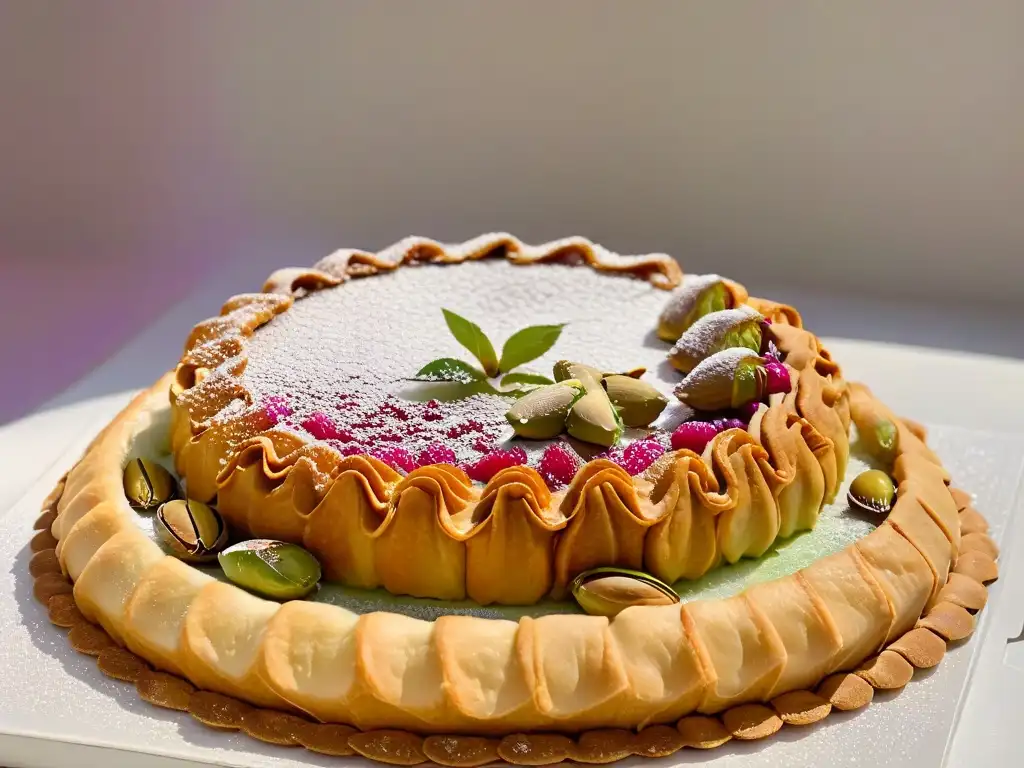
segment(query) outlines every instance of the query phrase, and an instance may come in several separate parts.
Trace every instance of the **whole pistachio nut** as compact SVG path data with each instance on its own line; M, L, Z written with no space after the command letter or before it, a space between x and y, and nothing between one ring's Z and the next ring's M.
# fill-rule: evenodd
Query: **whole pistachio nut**
M848 494L848 499L851 504L865 511L881 514L887 514L891 511L896 492L895 485L891 477L881 470L868 470L858 475L851 483Z
M220 552L218 560L224 573L230 581L248 590L266 597L279 600L300 599L314 590L321 577L321 567L316 558L301 546L276 540L256 539L238 543Z
M174 556L186 562L211 562L227 544L229 532L226 523L217 511L205 504L194 500L176 499L163 504L157 511L155 528L159 537Z
M638 605L670 605L680 602L679 596L668 586L651 575L638 571L613 567L600 567L581 573L571 582L571 591L576 601L585 612L591 615L613 617L626 608Z
M584 393L583 385L577 380L569 379L552 385L540 386L520 398L506 414L506 418L518 436L531 439L547 439L555 437L563 431L570 408Z
M713 312L700 318L683 333L669 352L669 359L673 366L684 373L689 373L703 360L722 350L735 347L742 347L758 353L761 348L763 316L747 304L736 308Z
M667 405L668 401L664 395L648 383L626 375L611 375L604 378L602 383L612 404L616 407L623 423L629 427L646 427L656 420Z
M611 402L605 390L599 385L590 389L572 405L565 423L566 430L570 436L582 441L606 447L610 447L618 441L623 431L623 424L618 412Z
M141 510L151 510L172 499L177 495L177 484L170 472L158 463L142 458L134 458L128 462L123 474L123 490L130 504L135 508Z
M601 371L591 366L566 360L560 360L553 366L553 372L556 382L561 382L567 380L577 380L588 390L594 386L598 386L603 375Z
M657 333L662 340L673 343L695 322L701 317L712 312L731 308L732 296L722 277L715 274L706 275L685 275L682 284L674 291L659 318Z
M761 399L767 389L767 373L764 366L764 360L755 352L745 347L735 347L720 351L701 361L673 391L678 399L692 408L704 411L736 408Z

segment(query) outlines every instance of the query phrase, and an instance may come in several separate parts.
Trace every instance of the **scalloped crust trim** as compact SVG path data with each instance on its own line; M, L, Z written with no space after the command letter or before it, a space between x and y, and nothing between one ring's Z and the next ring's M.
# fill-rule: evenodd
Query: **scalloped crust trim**
M831 583L837 595L855 580L821 582L802 576L817 567L835 576L833 565L821 561L796 577L758 586L763 594L743 598L760 604L753 614L772 625L771 614L795 598L801 611L817 616L773 634L769 642L789 650L791 645L810 644L821 665L804 671L804 679L785 678L786 671L769 662L757 676L767 704L733 704L715 716L691 713L710 688L706 677L695 688L687 678L703 676L696 654L680 654L671 666L657 671L632 657L669 638L695 629L691 612L683 611L683 621L672 620L673 607L629 610L610 624L613 633L636 644L621 647L626 679L644 690L640 700L663 699L667 688L677 705L663 710L658 717L671 725L638 720L639 731L617 728L586 730L572 736L543 733L511 733L505 736L427 735L386 727L360 730L345 724L316 721L276 700L270 710L193 684L140 638L126 637L130 651L86 617L95 609L62 572L51 529L58 528L59 509L72 506L66 499L82 494L79 466L51 492L36 523L29 566L36 596L47 608L52 624L69 629L68 638L74 650L97 657L99 669L107 676L135 685L140 697L154 705L184 712L214 729L242 731L254 739L281 745L299 745L319 753L338 756L360 755L376 761L397 765L416 765L428 761L447 766L478 766L499 760L518 765L537 765L571 760L582 763L605 763L631 756L664 757L686 747L703 749L716 747L732 739L767 738L785 725L802 726L824 719L831 710L857 710L871 702L873 689L903 688L916 670L939 664L948 644L966 637L974 628L974 618L963 604L982 606L985 584L954 572L942 589L939 600L912 627L853 672L840 672L819 678L831 665L849 669L855 660L834 650L846 648L843 633L857 624L841 619L828 622L820 611L827 602L835 607L835 595L815 591L814 584ZM151 599L172 602L189 591L178 584L164 584L165 591ZM435 623L451 622L456 632L488 621L451 616ZM288 610L319 613L317 604L297 602L276 608L278 616ZM170 558L162 558L150 569L191 570ZM855 588L845 610L866 616L871 612L855 601ZM344 644L334 646L335 657L350 657L359 651ZM801 626L819 626L825 635L801 636ZM995 564L981 548L973 552L989 561L990 577L995 579ZM264 648L283 641L265 629ZM465 645L440 651L472 656ZM361 619L332 617L336 624L358 624ZM830 558L857 557L854 546ZM510 622L492 622L492 636L503 637L500 625ZM107 430L116 432L126 425L121 417ZM505 699L504 708L515 708L516 695ZM980 518L964 501L957 514L967 511ZM109 575L115 586L124 569ZM490 672L504 675L510 670L497 667ZM337 626L324 627L325 640ZM186 621L194 608L184 605ZM568 636L575 649L577 635Z
M488 736L491 740L466 742L488 754L494 743L504 760L537 753L569 758L582 741L517 733L599 731L622 751L606 730L676 723L685 743L707 747L720 740L716 733L738 738L767 735L776 725L761 705L719 720L740 705L760 705L811 687L820 679L850 670L874 687L891 688L905 685L909 665L935 662L937 645L921 628L949 642L973 630L968 606L977 605L983 582L996 578L996 566L979 534L962 557L957 544L937 547L935 533L946 536L933 507L948 500L959 523L979 519L973 508L958 509L940 468L912 453L901 454L897 507L906 511L847 548L796 573L728 599L630 608L612 620L584 615L551 615L512 622L451 615L430 623L392 613L355 614L338 606L300 601L279 604L254 597L165 555L139 528L121 489L121 475L137 434L158 416L169 379L165 377L125 408L67 477L54 513L45 514L32 544L36 596L51 606L58 623L71 624L70 640L78 650L117 656L100 665L129 680L137 671L152 701L168 690L168 701L219 727L238 727L259 738L277 739L282 730L331 728L345 735L344 747L377 759L398 761L382 750L389 743L407 744L416 760L427 743L418 735L385 740L399 731ZM853 694L847 684L821 698L849 703ZM793 719L791 696L776 714ZM194 693L173 684L170 676L186 678ZM247 721L253 707L274 710ZM644 730L627 742L641 744Z
M516 263L562 260L574 255L595 269L615 271L662 264L666 256L620 258L578 237L530 248L507 235L489 235L449 248L422 238L409 238L376 255L342 250L309 269L276 272L263 288L270 293L239 295L226 303L220 316L199 323L190 336L171 387L172 447L177 468L195 499L216 499L230 525L251 535L301 543L319 557L329 579L364 588L383 587L392 593L481 603L532 604L549 594L560 599L574 576L591 567L613 564L647 570L667 582L698 578L720 563L761 556L776 540L813 527L822 506L832 501L843 477L848 455L849 406L840 372L814 335L801 328L799 314L787 306L751 297L750 302L775 320L776 342L795 370L793 393L775 398L748 431L734 429L716 436L702 457L680 451L636 479L608 461L591 461L578 472L567 491L552 495L535 469L519 466L498 474L481 492L459 469L441 464L420 468L405 477L368 455L344 458L330 446L272 428L239 380L246 364L245 339L309 292L340 284L346 276L375 274L411 262L459 263L500 252ZM500 565L513 566L522 577L509 584ZM675 261L649 276L674 274Z

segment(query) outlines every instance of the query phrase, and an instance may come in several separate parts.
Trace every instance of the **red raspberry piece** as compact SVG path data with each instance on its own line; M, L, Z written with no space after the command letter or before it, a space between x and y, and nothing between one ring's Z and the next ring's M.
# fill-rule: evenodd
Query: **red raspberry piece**
M701 454L709 443L719 431L712 422L690 421L682 424L672 433L671 442L673 450L688 449L696 453Z
M473 480L485 483L500 471L509 467L527 464L527 457L525 452L520 446L505 450L495 450L485 455L475 462L468 465L464 468L468 476Z
M443 414L435 411L428 411L424 413L422 418L426 421L438 421L443 418Z
M450 448L446 446L438 444L432 444L419 453L416 460L419 466L424 466L434 464L455 464L456 458L455 452Z
M665 452L664 446L654 440L646 439L636 441L630 444L624 449L621 460L617 463L631 475L640 475Z
M378 440L386 442L402 442L402 437L394 432L386 432L377 436Z
M370 455L382 461L395 469L402 470L409 473L417 467L416 461L410 453L405 449L399 446L393 446L391 447L374 449Z
M332 439L339 440L346 442L352 440L352 435L346 431L340 429L328 415L322 412L315 412L301 422L301 427L317 440L327 440Z
M471 447L476 451L482 453L487 453L494 447L483 438L479 438L473 442Z
M263 407L264 412L271 424L275 425L292 414L292 410L284 396L278 395L271 395L264 400Z
M570 483L581 465L579 457L573 450L563 443L553 443L544 450L538 466L539 472L549 487L553 490Z
M792 384L788 368L778 360L772 357L767 357L765 367L768 377L767 387L766 391L769 395L773 394L790 392Z

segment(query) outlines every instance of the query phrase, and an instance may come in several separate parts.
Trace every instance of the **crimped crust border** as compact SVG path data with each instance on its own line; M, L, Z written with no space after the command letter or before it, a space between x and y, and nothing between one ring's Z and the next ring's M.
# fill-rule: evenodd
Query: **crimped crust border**
M875 690L900 690L912 679L915 669L927 669L940 663L949 644L965 640L975 629L974 614L984 606L987 596L986 584L997 578L996 545L987 534L987 521L971 506L969 494L952 488L963 544L959 561L937 599L912 628L852 672L831 674L811 690L798 690L780 695L767 703L740 704L715 716L687 715L673 725L652 725L635 732L623 729L594 729L571 736L551 733L516 733L501 737L450 735L421 735L398 729L359 730L346 725L318 723L296 715L252 706L240 700L198 688L180 677L153 669L146 660L118 645L103 628L87 620L76 604L72 583L63 573L55 549L58 543L50 531L58 516L57 506L65 490L66 474L42 505L42 515L36 520L29 571L34 580L34 596L47 607L50 622L66 630L73 650L97 658L100 671L112 678L134 684L141 698L155 706L182 711L215 730L240 731L257 740L283 746L302 746L315 752L336 756L358 756L393 765L418 765L428 761L447 766L478 766L497 761L518 765L541 765L566 761L601 764L633 756L666 757L685 747L708 750L734 739L753 740L771 736L786 726L802 726L819 722L834 710L851 711L869 705Z
M226 302L219 316L199 322L189 336L170 389L172 408L172 453L194 499L214 499L231 527L253 536L301 543L319 558L329 579L362 588L383 587L392 593L487 603L532 604L546 596L564 597L571 578L586 569L614 562L647 571L668 582L698 578L721 562L762 555L778 537L813 528L821 506L832 501L844 475L848 453L849 403L839 368L791 307L749 296L744 286L728 281L734 302L747 304L774 321L771 338L784 353L793 377L793 392L774 397L748 430L726 430L713 439L702 457L685 451L674 455L689 461L668 488L635 478L611 462L595 459L582 466L567 491L552 494L534 468L517 466L500 472L481 491L459 468L441 464L419 468L403 476L373 456L343 456L324 442L310 441L268 423L242 383L248 336L312 292L415 263L456 264L500 254L516 265L572 259L598 271L634 273L665 289L679 284L682 274L676 262L663 254L622 258L578 236L531 247L510 235L497 232L450 247L422 237L407 238L377 254L342 249L309 268L286 268L273 273L259 294L237 295ZM493 578L495 556L515 565L521 576L512 585ZM595 503L591 490L614 487L616 501ZM467 530L452 521L461 512L461 520L476 520ZM431 546L409 549L412 539L429 541ZM604 535L610 526L620 533L613 541ZM228 406L245 404L226 417Z

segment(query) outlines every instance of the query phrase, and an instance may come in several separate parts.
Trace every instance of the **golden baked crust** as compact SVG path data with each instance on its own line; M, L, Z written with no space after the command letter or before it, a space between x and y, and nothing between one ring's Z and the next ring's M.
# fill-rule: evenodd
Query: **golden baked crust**
M973 615L986 601L984 582L996 578L995 545L966 493L945 487L943 470L913 451L901 456L900 500L909 525L953 527L958 542L970 541L969 558L956 562L959 547L950 542L952 571L940 580L929 566L930 588L895 589L895 574L921 573L928 546L920 536L888 523L878 529L880 540L903 542L889 555L875 535L794 575L715 605L630 608L602 627L606 651L621 665L617 672L593 654L572 669L590 694L602 690L603 679L620 680L634 692L615 691L618 701L633 704L631 728L656 720L638 732L604 727L570 736L511 732L496 723L488 736L453 734L422 736L389 723L363 731L295 708L282 699L263 703L260 690L223 693L240 670L228 668L230 655L215 634L203 653L186 650L188 629L211 624L201 604L218 597L242 608L232 635L249 667L242 676L252 682L273 668L296 682L296 674L272 660L302 652L292 629L304 623L287 615L312 613L327 619L314 660L344 673L320 692L321 716L330 708L330 697L347 684L376 697L386 688L387 678L359 662L374 661L374 624L383 620L411 654L401 670L406 680L430 681L428 655L441 655L444 686L478 705L488 697L484 682L506 677L510 667L473 660L469 642L448 649L438 638L458 636L434 627L431 639L405 628L426 623L400 617L397 627L385 616L356 617L339 608L302 603L278 605L232 594L238 589L217 584L170 557L149 558L149 540L138 530L120 491L120 463L133 438L160 407L166 377L132 403L96 440L43 506L30 564L37 598L47 605L52 623L68 629L73 648L97 657L103 673L135 684L142 697L155 705L185 711L212 727L242 731L257 739L338 755L356 754L394 764L480 765L500 759L517 764L608 761L632 755L665 757L683 747L709 748L735 738L763 738L787 724L804 725L824 718L832 709L853 710L869 704L874 689L902 688L917 669L939 663L947 644L973 631ZM785 661L772 654L753 669L735 662L716 670L713 654L728 654L729 650L700 642L700 637L717 637L727 644L784 649ZM528 651L540 638L530 625L519 628L514 643L538 670L549 674L560 659ZM586 637L595 617L552 617L571 630L571 655L599 640ZM481 639L476 626L492 625L489 640L502 641L505 622L449 616L440 621ZM532 695L550 704L567 701L566 691L545 681ZM359 698L335 702L339 713L364 705L374 710L384 702ZM519 700L505 683L505 700L490 698L490 711L507 710ZM422 701L425 691L398 691L400 706ZM685 651L661 660L647 658L670 646ZM767 704L739 704L754 689ZM715 716L697 714L722 702L729 706ZM565 719L544 729L580 730ZM652 701L662 705L652 718L640 715ZM751 623L762 627L761 635L743 640ZM106 568L109 572L89 585L88 572ZM542 684L537 674L521 676L522 683ZM897 626L907 630L880 649ZM794 614L779 618L791 601L799 607ZM548 635L556 655L566 652ZM810 663L791 664L788 653ZM817 634L801 635L804 628L817 628ZM816 638L801 648L801 636Z
M342 250L309 269L284 269L272 275L261 293L232 297L217 317L199 323L190 334L172 385L172 446L176 465L194 499L213 499L234 531L301 544L318 556L328 579L363 588L382 587L393 593L481 603L532 604L549 594L561 599L575 575L595 566L616 565L644 570L669 583L698 578L718 564L763 555L778 538L813 528L822 506L833 500L844 475L848 457L849 405L839 369L793 308L749 296L744 286L728 281L733 300L748 303L773 321L772 337L795 373L792 393L775 396L746 430L732 429L717 435L703 455L680 451L642 477L633 477L611 461L593 460L581 469L567 491L552 494L537 471L524 465L501 471L481 490L457 467L440 464L418 468L404 477L381 461L367 455L346 457L324 442L308 442L291 431L275 428L259 408L226 409L240 401L250 407L254 398L242 383L248 337L309 293L418 261L453 264L501 253L516 264L575 258L597 270L632 272L666 288L679 283L679 267L667 255L621 258L578 237L532 248L503 233L452 246L412 237L378 254ZM502 563L515 564L518 579L507 579ZM230 375L210 376L218 365Z
M314 269L277 272L263 293L231 298L221 316L195 327L180 365L136 398L95 440L64 481L33 542L35 590L79 650L98 655L104 673L135 682L145 699L182 710L215 727L240 728L256 738L399 763L481 764L495 759L532 764L568 759L597 763L632 754L666 755L683 746L710 748L733 738L757 738L869 702L872 689L901 688L918 669L938 663L948 642L968 635L985 597L984 583L996 577L995 548L983 522L925 444L923 429L896 418L862 386L848 383L793 309L747 297L773 319L772 335L792 370L792 392L773 396L744 430L725 430L700 455L687 451L669 452L638 478L600 459L583 466L565 492L552 494L532 468L511 467L479 491L458 468L432 464L403 476L369 456L346 456L259 423L220 415L227 402L249 396L239 381L247 336L306 292L417 259L456 262L502 249L510 259L541 260L574 254L594 268L633 269L664 284L679 278L660 256L624 264L581 239L532 250L505 235L484 237L453 250L422 240L403 241L384 256L342 251ZM898 485L895 505L885 523L847 548L793 574L726 599L628 608L614 618L557 614L511 621L449 615L429 622L386 611L363 614L325 603L265 601L167 555L142 529L122 490L122 473L130 457L172 450L192 496L217 497L221 511L240 530L302 542L324 559L328 576L365 586L493 602L527 602L550 592L560 594L575 573L606 562L643 568L669 581L700 575L719 562L762 554L776 538L813 525L823 502L835 496L847 464L849 422L865 426L890 419L900 432L893 473ZM502 560L523 573L510 587L489 573ZM230 361L231 375L206 392L209 370ZM457 524L469 516L480 523L468 529Z

